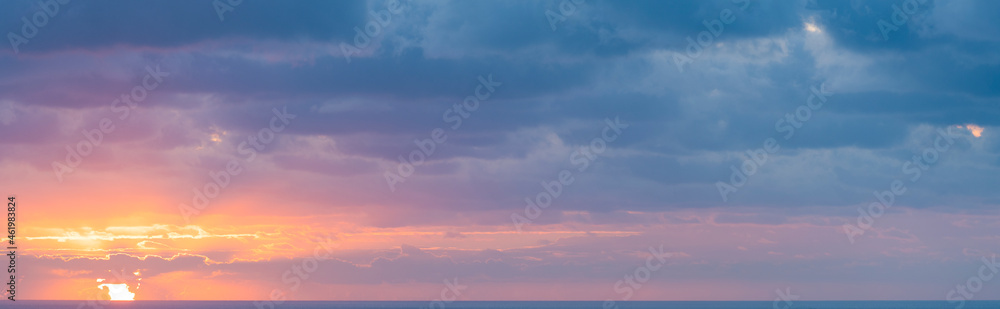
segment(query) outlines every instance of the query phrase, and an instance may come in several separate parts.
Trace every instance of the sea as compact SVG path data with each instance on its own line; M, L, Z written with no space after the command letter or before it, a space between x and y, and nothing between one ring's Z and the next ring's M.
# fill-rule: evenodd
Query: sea
M795 301L790 303L766 301L637 301L615 302L612 307L604 308L605 303L601 301L458 301L447 303L432 303L425 301L288 301L276 306L248 301L144 301L89 303L85 301L60 301L23 300L15 302L5 301L0 302L0 308L46 309L50 308L97 309L133 308L152 309L316 309L323 308L346 309L350 308L365 309L441 308L446 309L560 309L583 308L606 309L756 309L948 309L959 308L957 302L937 301ZM1000 309L1000 301L966 301L960 309Z

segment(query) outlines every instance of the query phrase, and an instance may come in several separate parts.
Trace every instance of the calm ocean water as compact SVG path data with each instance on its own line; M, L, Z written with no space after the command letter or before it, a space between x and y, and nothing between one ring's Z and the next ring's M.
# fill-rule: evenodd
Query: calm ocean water
M799 309L925 309L955 308L956 304L943 301L795 301L788 309ZM645 302L635 301L633 302L617 302L618 308L651 309L657 308L696 309L774 309L774 303L770 301L661 301ZM535 309L602 308L603 302L525 301L459 301L446 304L445 309ZM136 301L134 302L115 302L102 306L107 309L124 308L160 309L255 309L253 302L241 301ZM361 302L351 301L295 301L282 304L273 309L307 309L330 308L386 309L427 308L429 303L425 301L412 301L394 302L372 301ZM0 308L20 308L37 309L60 308L93 308L89 306L81 306L81 301L20 301L14 302L2 301ZM1000 301L968 301L962 309L1000 309ZM786 308L783 304L779 304L779 308Z

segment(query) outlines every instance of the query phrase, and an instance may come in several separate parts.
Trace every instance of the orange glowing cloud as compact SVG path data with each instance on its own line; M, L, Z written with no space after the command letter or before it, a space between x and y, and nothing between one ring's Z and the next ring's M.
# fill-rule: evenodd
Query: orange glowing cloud
M980 126L973 124L966 124L965 127L967 129L971 132L973 136L978 137L976 138L981 137L981 135L984 130L984 128Z

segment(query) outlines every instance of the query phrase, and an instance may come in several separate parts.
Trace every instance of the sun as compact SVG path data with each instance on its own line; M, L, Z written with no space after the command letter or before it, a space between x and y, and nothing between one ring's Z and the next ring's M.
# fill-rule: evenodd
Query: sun
M98 286L101 289L108 288L108 294L111 301L134 301L135 293L130 292L127 284L121 283L123 284L102 284Z

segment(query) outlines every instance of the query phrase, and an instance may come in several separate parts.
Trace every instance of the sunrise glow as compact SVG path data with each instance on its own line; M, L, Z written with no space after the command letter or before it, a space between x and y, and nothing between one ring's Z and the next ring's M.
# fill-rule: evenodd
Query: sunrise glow
M104 284L98 285L98 288L102 289L107 289L107 296L113 301L133 301L136 295L130 291L128 285L123 283L124 284Z
M78 301L134 301L104 307L138 307L157 301L252 301L258 308L301 309L278 301L428 301L419 308L463 308L462 301L597 301L587 308L628 309L627 301L764 301L779 308L829 308L789 302L803 300L935 300L948 305L924 307L978 309L972 300L1000 299L1000 214L1000 118L1000 0L687 0L681 1L639 0L318 0L272 1L210 0L0 0L0 143L0 186L8 202L3 301Z

